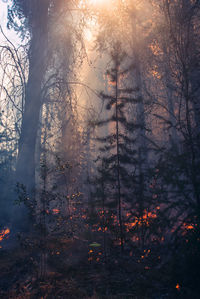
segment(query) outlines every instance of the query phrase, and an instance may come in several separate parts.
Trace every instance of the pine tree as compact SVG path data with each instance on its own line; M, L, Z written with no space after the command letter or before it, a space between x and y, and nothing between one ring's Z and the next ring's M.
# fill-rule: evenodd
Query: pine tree
M122 70L122 65L125 61L126 54L121 49L121 45L116 43L111 53L112 67L107 72L109 83L112 87L110 94L100 93L101 99L105 102L108 113L108 118L97 122L97 127L106 126L107 124L109 133L105 136L96 138L101 145L99 147L101 162L97 170L98 173L96 182L98 186L96 196L102 198L103 205L108 207L110 210L113 209L114 213L118 215L119 235L122 252L123 251L125 239L124 224L123 218L125 210L129 206L132 199L131 193L131 188L134 180L133 169L137 165L136 152L133 146L136 140L131 135L133 131L138 129L139 126L135 123L128 120L127 113L129 104L137 103L141 100L133 97L132 94L135 90L124 86L124 77L130 72L130 67ZM101 189L103 185L104 190Z

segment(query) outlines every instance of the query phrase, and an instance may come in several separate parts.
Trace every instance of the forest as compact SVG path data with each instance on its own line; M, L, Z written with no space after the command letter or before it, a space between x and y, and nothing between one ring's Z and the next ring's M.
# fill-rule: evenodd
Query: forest
M150 299L177 298L200 299L200 0L0 0L0 299L101 299L106 298L115 299Z

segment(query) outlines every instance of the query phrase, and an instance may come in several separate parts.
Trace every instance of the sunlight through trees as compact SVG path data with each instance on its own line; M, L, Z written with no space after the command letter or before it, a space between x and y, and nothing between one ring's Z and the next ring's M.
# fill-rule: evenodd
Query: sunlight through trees
M199 255L200 245L200 82L200 4L199 0L29 0L2 0L0 4L2 20L0 30L0 240L0 298L142 298L199 298L200 261Z

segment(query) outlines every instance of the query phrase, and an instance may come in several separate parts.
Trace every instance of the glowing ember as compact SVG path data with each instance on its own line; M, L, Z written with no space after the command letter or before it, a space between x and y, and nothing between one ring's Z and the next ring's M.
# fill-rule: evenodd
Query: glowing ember
M194 226L192 225L186 225L186 229L189 230L195 229L194 228Z
M180 290L180 286L177 282L176 287L176 288L179 292Z
M61 211L59 209L52 209L53 214L57 214Z
M156 213L151 212L147 212L145 209L144 212L143 216L139 217L135 217L135 221L130 223L126 223L125 226L127 227L127 231L128 231L132 228L136 226L140 226L144 225L148 226L150 225L150 221L151 221L156 218L157 218L157 217Z
M0 243L5 237L5 236L9 234L10 233L10 229L8 228L5 229L0 232Z
M187 231L195 230L196 226L196 224L190 223L183 223L182 227L183 233L182 231L182 235L184 235L188 232Z

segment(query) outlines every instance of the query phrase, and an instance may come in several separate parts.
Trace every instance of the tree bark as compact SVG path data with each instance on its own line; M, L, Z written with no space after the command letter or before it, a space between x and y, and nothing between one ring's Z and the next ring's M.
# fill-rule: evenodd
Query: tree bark
M29 54L29 71L28 80L25 93L25 106L22 120L21 133L19 144L18 157L16 173L16 178L17 182L22 183L26 187L28 194L33 194L35 186L35 152L37 133L40 115L40 111L42 103L42 81L43 83L46 67L47 32L49 0L44 0L42 4L38 1L33 2L32 15L32 22L30 46L28 56Z
M25 232L30 230L32 226L35 209L35 171L37 131L38 131L40 116L40 112L43 100L42 91L42 87L45 75L46 67L48 32L47 28L48 22L48 12L50 0L44 0L42 1L36 0L30 2L31 7L30 12L30 16L28 16L28 21L31 38L30 39L30 46L28 54L29 62L28 78L25 90L25 97L24 110L22 118L21 131L18 147L18 157L17 161L15 182L24 185L26 196L22 201L19 206L14 206L13 212L14 226L16 230ZM20 195L17 194L16 197Z

